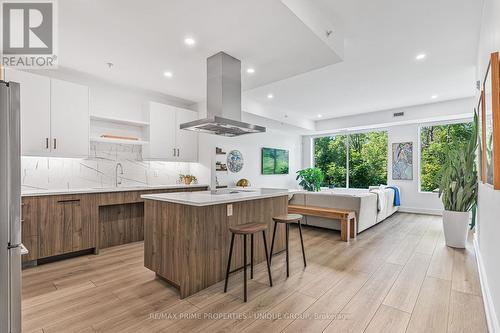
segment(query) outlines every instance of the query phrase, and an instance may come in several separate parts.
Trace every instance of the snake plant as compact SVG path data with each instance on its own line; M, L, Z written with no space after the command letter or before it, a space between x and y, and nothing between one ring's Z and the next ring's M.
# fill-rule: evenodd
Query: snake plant
M474 117L472 136L467 144L451 144L446 151L446 159L441 171L441 178L439 190L439 195L441 198L445 209L449 211L462 212L469 212L475 205L477 200L478 184L478 178L475 159L476 159L476 152L478 145L478 118L475 112Z

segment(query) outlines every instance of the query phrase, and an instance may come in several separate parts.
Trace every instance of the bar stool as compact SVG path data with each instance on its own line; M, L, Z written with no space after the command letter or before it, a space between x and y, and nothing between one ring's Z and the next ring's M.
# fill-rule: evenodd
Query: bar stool
M299 214L287 214L273 217L274 223L275 221L274 227L271 247L270 258L269 260L271 264L272 258L276 231L278 223L283 223L286 227L286 265L287 277L289 277L289 227L291 223L298 223L299 232L300 236L303 258L304 266L305 268L307 266L302 234L301 221L303 216Z
M272 287L272 278L270 268L270 263L268 255L265 230L267 229L267 225L262 223L248 223L229 227L229 229L232 233L228 260L225 281L224 292L227 292L229 274L238 270L230 271L231 260L232 256L235 235L238 234L243 236L243 254L244 290L244 302L248 301L247 300L247 235L251 235L250 274L252 280L253 278L253 253L254 233L262 232L265 253L270 286Z

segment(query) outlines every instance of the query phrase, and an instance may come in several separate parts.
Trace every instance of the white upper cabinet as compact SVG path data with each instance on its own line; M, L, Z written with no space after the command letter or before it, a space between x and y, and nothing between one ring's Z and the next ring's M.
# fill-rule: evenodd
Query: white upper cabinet
M42 156L46 156L50 155L50 143L51 139L50 130L50 78L25 72L6 69L6 80L20 83L20 102L21 124L21 151L22 155Z
M149 105L149 145L144 147L144 158L148 159L167 160L174 160L176 156L176 151L175 112L172 112L169 106L151 102Z
M178 129L181 123L198 119L198 113L193 111L153 102L149 102L149 145L145 146L144 155L144 159L172 161L197 162L198 158L198 134L196 133Z
M178 151L177 152L177 159L187 162L198 162L198 134L192 131L182 130L180 128L180 124L196 120L198 119L198 112L187 110L181 109L177 109L176 114L176 124L175 126L177 134L176 143Z
M81 157L88 157L89 141L89 91L87 87L68 82L20 71L6 70L6 77L7 81L14 81L20 83L21 135L21 154L27 156Z
M56 156L73 157L83 157L88 156L89 152L89 91L88 87L56 79L51 79L51 143L52 155Z

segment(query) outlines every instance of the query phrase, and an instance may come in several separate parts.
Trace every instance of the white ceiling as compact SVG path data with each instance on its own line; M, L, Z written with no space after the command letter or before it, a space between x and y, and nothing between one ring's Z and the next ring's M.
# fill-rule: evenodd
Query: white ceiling
M244 69L254 67L256 72L252 77L243 72L244 99L249 111L277 119L287 116L313 120L320 114L327 118L431 102L430 95L438 95L437 101L474 95L474 70L482 1L460 0L315 0L321 10L332 17L332 21L342 22L345 38L344 62L334 64L333 51L326 45L278 0L150 0L144 1L122 0L59 0L59 65L110 80L164 93L196 102L205 100L206 90L206 57L222 50L242 60ZM187 47L183 42L184 36L193 36L197 42L194 48ZM426 60L418 62L413 58L422 51L428 55ZM170 80L162 75L167 69L175 75ZM111 71L106 68L106 61L116 64ZM274 93L275 99L268 100L267 93Z
M144 1L130 0L59 0L59 65L118 82L124 82L197 102L206 99L206 58L218 52L223 51L241 60L243 69L243 89L248 89L325 66L338 61L333 51L300 22L292 12L278 0L148 0ZM184 44L185 37L193 37L197 43L193 48ZM162 75L166 71L172 71L173 77L169 80ZM255 68L255 75L245 74L248 67ZM113 70L107 70L106 62L114 63Z

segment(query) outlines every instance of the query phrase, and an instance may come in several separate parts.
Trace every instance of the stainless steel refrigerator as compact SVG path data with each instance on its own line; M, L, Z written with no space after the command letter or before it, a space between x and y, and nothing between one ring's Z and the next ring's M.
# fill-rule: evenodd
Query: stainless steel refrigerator
M20 88L18 83L0 81L0 332L16 333L21 331L21 255L23 247L21 243L21 186L20 131Z

